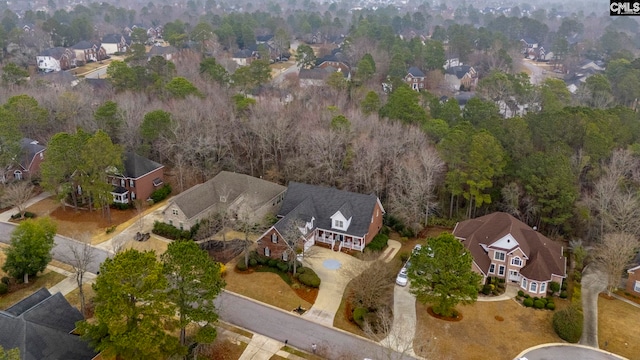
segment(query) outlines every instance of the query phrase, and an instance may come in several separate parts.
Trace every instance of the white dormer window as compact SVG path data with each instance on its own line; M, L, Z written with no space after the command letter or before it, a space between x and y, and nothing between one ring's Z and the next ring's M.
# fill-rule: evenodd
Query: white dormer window
M334 223L334 227L341 228L345 227L344 226L344 225L343 221L339 220L335 220Z
M521 258L516 256L511 259L511 265L518 266L522 266L522 260Z

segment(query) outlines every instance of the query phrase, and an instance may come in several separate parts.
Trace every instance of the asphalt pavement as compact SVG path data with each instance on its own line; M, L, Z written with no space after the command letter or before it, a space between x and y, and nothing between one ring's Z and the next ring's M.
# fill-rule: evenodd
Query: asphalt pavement
M546 344L526 350L515 359L540 360L621 360L625 360L625 358L605 351L586 346L570 344Z

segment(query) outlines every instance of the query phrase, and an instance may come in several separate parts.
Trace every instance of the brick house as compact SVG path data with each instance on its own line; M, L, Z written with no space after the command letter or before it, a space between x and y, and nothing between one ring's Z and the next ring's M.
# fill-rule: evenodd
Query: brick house
M637 296L640 296L640 265L634 267L627 270L628 278L626 284L626 291Z
M481 274L484 282L489 277L497 277L518 284L521 290L533 296L545 296L550 282L561 283L566 276L566 259L563 254L563 247L507 213L497 212L474 219L466 220L458 223L453 231L454 236L459 239L470 252L473 257L473 270Z
M131 152L124 154L123 165L124 170L122 174L118 174L110 177L110 181L114 188L112 192L115 203L121 203L126 204L136 199L147 200L151 194L163 184L164 166L158 163Z
M451 67L445 70L445 82L451 91L469 91L475 89L478 81L478 73L472 66L464 65L457 66Z
M206 218L215 213L225 212L233 218L252 223L261 222L268 213L275 213L283 199L287 187L244 174L222 171L213 178L204 183L195 186L172 198L163 212L163 222L173 225L181 229L189 229L202 219Z
M404 78L404 81L410 86L412 90L419 91L426 89L426 77L424 73L420 69L416 67L410 67L407 74Z
M27 138L22 138L20 141L21 150L19 155L14 164L7 169L2 176L2 181L3 183L8 181L15 180L31 179L39 174L40 165L44 159L44 154L46 147L40 144L35 140Z
M344 249L363 251L365 247L375 237L382 226L382 217L385 211L377 196L360 194L336 189L294 182L290 182L281 208L277 216L280 220L263 234L258 241L258 252L269 257L286 259L288 244L284 241L283 234L296 233L295 227L300 231L298 239L305 250L317 243L325 244L335 251L340 251Z

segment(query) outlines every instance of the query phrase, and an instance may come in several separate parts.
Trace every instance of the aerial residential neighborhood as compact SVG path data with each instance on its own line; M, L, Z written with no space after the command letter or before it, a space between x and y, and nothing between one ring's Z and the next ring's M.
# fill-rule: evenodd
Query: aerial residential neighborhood
M634 8L590 0L538 3L512 1L444 2L425 0L128 1L33 0L1 2L0 44L0 359L75 360L113 359L308 360L501 359L510 360L637 359L640 352L640 118L640 28Z

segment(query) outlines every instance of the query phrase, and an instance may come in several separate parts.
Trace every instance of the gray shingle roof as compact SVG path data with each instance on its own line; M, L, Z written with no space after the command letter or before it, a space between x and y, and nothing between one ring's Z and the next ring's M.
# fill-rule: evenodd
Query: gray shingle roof
M343 213L347 219L352 218L349 228L345 231L337 231L349 235L362 237L368 232L377 199L374 194L366 195L337 189L305 184L290 181L281 209L277 215L283 217L274 227L282 233L290 221L297 218L308 222L311 217L315 218L313 232L314 228L331 229L331 217L339 210L344 210L347 214Z
M242 200L251 201L251 208L257 208L269 201L279 194L286 190L284 186L247 175L225 171L222 171L213 178L202 184L197 185L178 195L172 200L180 209L188 219L192 218L206 210L220 211L225 209L242 195L247 195ZM220 201L221 196L226 197L225 203Z
M408 74L412 75L414 77L425 77L425 74L418 68L414 66L415 67L410 67L408 71Z
M52 295L47 290L43 288L5 311L0 311L0 344L6 349L19 348L22 360L83 360L92 359L96 354L80 336L70 334L75 328L75 323L84 319L79 311L71 306L60 292Z
M123 165L124 169L123 173L124 177L131 178L138 178L143 176L153 171L163 167L163 165L158 163L139 155L132 152L128 152L124 154Z
M463 78L465 74L469 72L471 68L471 66L467 65L461 65L459 66L451 67L445 71L446 74L455 75L458 79L462 79Z
M21 150L22 152L21 156L20 163L23 169L28 170L29 165L36 154L46 149L45 146L41 145L36 141L32 139L26 138L22 138L20 141Z

